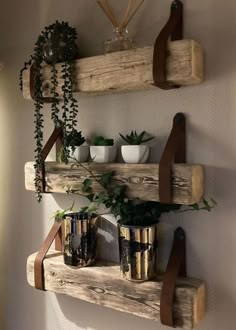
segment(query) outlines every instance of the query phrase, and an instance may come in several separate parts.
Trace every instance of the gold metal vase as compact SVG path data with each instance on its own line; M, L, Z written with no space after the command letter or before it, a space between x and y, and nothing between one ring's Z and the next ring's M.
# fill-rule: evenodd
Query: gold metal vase
M155 276L156 272L156 263L157 241L157 224L145 227L131 226L121 225L118 221L119 248L120 256L120 268L121 274L125 279L133 281L146 281L151 279Z
M86 213L78 212L76 213L70 213L65 215L62 224L62 240L64 255L64 263L67 265L79 267L83 267L92 265L95 261L96 257L97 237L97 227L98 217L95 215L90 215Z

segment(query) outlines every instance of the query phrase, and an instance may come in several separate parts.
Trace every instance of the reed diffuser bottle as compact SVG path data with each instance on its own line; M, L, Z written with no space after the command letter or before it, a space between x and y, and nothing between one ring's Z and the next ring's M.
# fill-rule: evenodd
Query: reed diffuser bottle
M105 53L109 53L114 52L127 50L135 48L135 45L132 39L128 35L127 26L139 9L144 1L145 0L129 0L128 5L125 11L123 18L120 24L118 21L111 6L107 0L97 0L97 2L103 11L109 19L113 26L113 30L114 36L112 39L105 42Z

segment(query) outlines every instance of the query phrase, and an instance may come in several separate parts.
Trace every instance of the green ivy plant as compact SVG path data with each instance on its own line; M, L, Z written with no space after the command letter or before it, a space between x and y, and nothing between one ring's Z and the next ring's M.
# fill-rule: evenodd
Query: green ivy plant
M71 131L75 129L77 122L78 105L76 100L73 95L74 60L78 57L78 50L75 42L77 37L77 33L75 29L69 26L67 22L56 22L48 26L41 32L35 44L33 53L30 57L29 61L24 63L24 67L21 69L19 78L20 89L23 90L23 72L33 65L35 74L34 87L35 103L34 101L35 110L34 114L35 132L34 130L36 144L35 153L35 168L36 172L35 179L35 187L37 199L40 203L42 197L41 194L41 178L40 174L43 167L42 151L43 145L43 125L44 121L42 112L43 104L43 95L42 84L43 80L42 71L44 64L51 64L51 92L52 96L51 103L51 118L56 128L62 124L64 137L63 151L66 162L69 156L68 145L68 137ZM63 93L62 100L62 112L61 119L59 118L60 112L60 104L59 95L57 91L58 83L58 71L55 64L62 61L62 76L63 82L62 89Z
M87 207L83 208L84 212L98 211L101 206L105 206L109 213L113 214L121 222L119 224L135 226L146 226L158 223L160 218L163 213L167 213L172 211L177 212L197 211L204 210L210 212L217 204L213 199L209 202L204 198L200 204L194 204L187 207L177 204L163 204L159 202L150 201L132 200L128 199L127 194L127 189L126 185L117 184L114 179L114 172L107 172L99 176L94 175L90 168L81 163L77 162L77 166L80 166L88 172L90 178L86 178L83 182L82 192L80 189L71 189L67 186L67 193L79 194L85 196L89 199L90 203ZM100 186L101 191L97 193L93 193L93 183L95 182ZM102 211L100 215L104 214ZM75 164L71 165L75 167Z
M125 136L120 133L119 134L124 141L129 145L140 145L147 142L152 140L155 137L150 137L145 139L144 137L146 133L147 132L143 131L139 134L135 131L131 131L131 133L130 134Z

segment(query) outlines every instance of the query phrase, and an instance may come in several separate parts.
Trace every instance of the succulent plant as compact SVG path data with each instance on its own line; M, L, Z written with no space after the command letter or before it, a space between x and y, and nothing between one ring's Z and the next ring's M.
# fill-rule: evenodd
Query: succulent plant
M68 134L67 139L67 146L76 147L76 146L80 146L85 142L85 138L82 136L82 132L80 131L76 131L78 130L74 129Z
M105 137L101 136L96 136L93 140L92 145L97 146L113 146L114 144L114 140L112 139L106 139Z
M123 136L120 132L119 134L124 141L128 143L128 145L139 145L152 140L155 137L151 137L144 139L146 132L144 131L139 134L135 131L131 131L130 135Z

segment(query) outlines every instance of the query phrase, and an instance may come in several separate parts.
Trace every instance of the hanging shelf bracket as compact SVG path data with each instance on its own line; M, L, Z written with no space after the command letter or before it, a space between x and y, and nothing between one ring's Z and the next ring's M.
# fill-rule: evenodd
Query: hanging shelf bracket
M62 246L61 225L61 221L58 221L56 219L51 229L43 243L35 259L34 264L34 273L35 285L36 289L45 291L44 278L44 271L43 262L48 251L52 244L55 238L55 248L56 250L61 252L62 250Z
M42 193L46 193L46 189L45 170L45 161L54 144L56 143L56 151L57 153L60 149L62 144L63 138L63 131L62 127L55 127L54 130L49 138L42 151L42 159L43 163L42 166L42 170L40 171L41 183L41 191Z
M173 310L174 297L176 282L178 276L182 277L186 277L186 246L185 233L183 229L180 227L175 230L173 244L172 249L165 274L164 275L160 301L160 315L161 323L167 326L174 327Z
M158 87L165 90L176 88L180 87L171 83L167 81L166 61L168 54L168 41L170 37L172 41L183 39L183 3L179 0L174 0L171 6L171 10L169 19L164 27L161 31L157 38L154 46L153 61L153 76L154 84Z
M177 113L173 120L173 126L159 164L159 192L160 202L164 204L171 204L172 202L171 180L172 176L172 166L173 162L176 163L186 163L186 134L185 115L182 113Z

